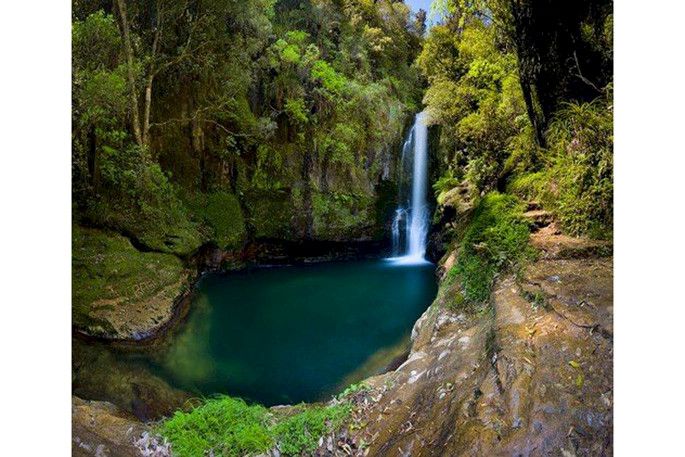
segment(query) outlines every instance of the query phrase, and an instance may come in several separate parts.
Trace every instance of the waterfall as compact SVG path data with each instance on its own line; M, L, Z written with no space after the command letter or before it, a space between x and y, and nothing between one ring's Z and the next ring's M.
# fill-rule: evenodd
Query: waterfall
M427 164L428 160L427 141L427 127L425 121L425 113L416 114L415 121L403 145L400 175L398 181L398 205L392 226L393 256L390 260L404 264L425 263L426 240L428 227L427 177ZM411 169L411 193L409 201L407 193L408 187L405 177ZM402 237L402 227L404 227L404 237Z

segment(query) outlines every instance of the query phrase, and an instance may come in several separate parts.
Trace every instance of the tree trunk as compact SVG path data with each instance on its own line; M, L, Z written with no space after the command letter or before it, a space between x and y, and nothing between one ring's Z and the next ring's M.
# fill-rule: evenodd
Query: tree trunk
M87 164L90 177L90 182L93 188L97 191L99 187L99 172L98 170L99 164L97 148L98 148L97 142L97 138L95 126L91 124L88 131L88 145Z
M155 76L158 70L155 65L155 63L159 50L162 32L162 24L161 17L163 13L161 2L157 1L156 5L157 11L157 15L155 31L152 48L152 53L151 64L145 89L144 108L144 116L142 138L142 145L148 148L150 139L150 125L152 98L152 89Z
M148 147L150 139L150 118L151 114L152 94L152 87L153 83L154 75L150 75L145 90L144 120L143 128L142 141L142 146Z
M120 17L123 37L124 39L124 48L127 64L127 73L130 90L130 100L133 117L133 129L136 140L139 145L143 147L143 138L141 134L139 115L139 110L135 82L135 77L133 69L134 60L126 9L126 5L125 0L116 0Z

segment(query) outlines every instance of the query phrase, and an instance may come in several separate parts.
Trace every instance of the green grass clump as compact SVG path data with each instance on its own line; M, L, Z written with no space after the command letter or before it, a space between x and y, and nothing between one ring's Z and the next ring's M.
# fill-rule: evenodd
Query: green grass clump
M189 412L178 411L169 419L162 423L160 431L171 443L174 454L180 457L202 456L212 449L217 456L244 456L268 450L275 444L270 431L268 410L261 405L248 405L242 400L225 396L210 400Z
M205 455L212 450L216 456L229 457L241 457L261 453L277 446L283 456L300 456L314 451L321 436L340 427L351 412L351 406L348 402L326 407L301 405L295 414L278 419L264 407L260 405L249 405L240 399L222 396L217 398L207 400L189 412L178 411L170 418L161 423L159 431L171 443L174 456L182 457L193 457Z
M524 205L514 196L491 192L481 199L474 213L473 219L463 239L457 262L448 275L450 282L458 278L461 282L465 299L470 302L483 302L488 299L492 283L496 274L514 266L531 253L528 243L529 239L529 227L523 216Z

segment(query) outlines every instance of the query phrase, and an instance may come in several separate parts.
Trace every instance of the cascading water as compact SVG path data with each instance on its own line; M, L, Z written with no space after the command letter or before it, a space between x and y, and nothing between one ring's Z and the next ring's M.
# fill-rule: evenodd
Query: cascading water
M427 163L428 159L427 142L427 126L425 122L425 113L416 114L415 121L403 146L401 170L398 187L398 206L392 226L393 256L390 260L404 264L416 264L425 262L426 240L428 228L428 205L426 197L427 189ZM411 200L407 198L405 176L411 167ZM404 238L402 234L402 227L404 227Z

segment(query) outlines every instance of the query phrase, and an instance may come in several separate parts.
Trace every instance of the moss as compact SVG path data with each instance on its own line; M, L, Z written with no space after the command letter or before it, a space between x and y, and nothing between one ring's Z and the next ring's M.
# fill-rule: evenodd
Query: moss
M246 195L245 204L245 209L248 216L247 221L248 229L254 238L276 238L288 240L292 240L295 236L293 228L293 224L294 206L291 200L291 196L286 190L260 191L253 190Z
M217 191L210 193L198 193L184 195L184 204L190 209L193 219L201 226L206 240L213 242L222 249L239 248L246 239L246 232L245 219L238 199L232 194L225 191Z
M375 221L373 213L373 196L359 193L351 194L340 192L321 193L315 191L313 198L314 235L319 239L340 240L357 238L367 233L374 225Z
M205 218L209 226L213 228L214 232L214 237L220 247L225 247L229 246L234 247L239 245L244 241L245 235L245 224L239 202L233 195L225 192L216 192L208 196Z
M284 456L300 456L315 451L319 438L325 434L338 429L351 414L351 406L348 402L326 407L301 405L294 408L294 413L281 417L276 417L261 405L249 405L242 400L225 396L216 398L205 400L201 405L188 412L178 411L170 418L160 424L159 432L171 442L174 454L180 457L201 456L213 451L214 455L228 457L250 455L263 452L277 445Z
M120 235L82 227L74 226L72 230L72 276L73 304L72 309L73 325L78 328L86 328L93 325L99 325L107 327L106 323L100 322L89 317L89 313L97 307L108 307L114 303L118 306L134 301L143 300L158 293L162 289L181 280L185 273L182 261L177 257L170 254L150 252L140 252L132 246L129 240Z
M488 299L492 283L497 273L512 268L527 257L532 255L532 251L528 244L529 238L529 227L523 216L524 205L514 196L491 192L481 199L474 213L473 219L464 236L456 263L448 273L446 287L459 280L464 295L463 300L472 303L482 303Z

